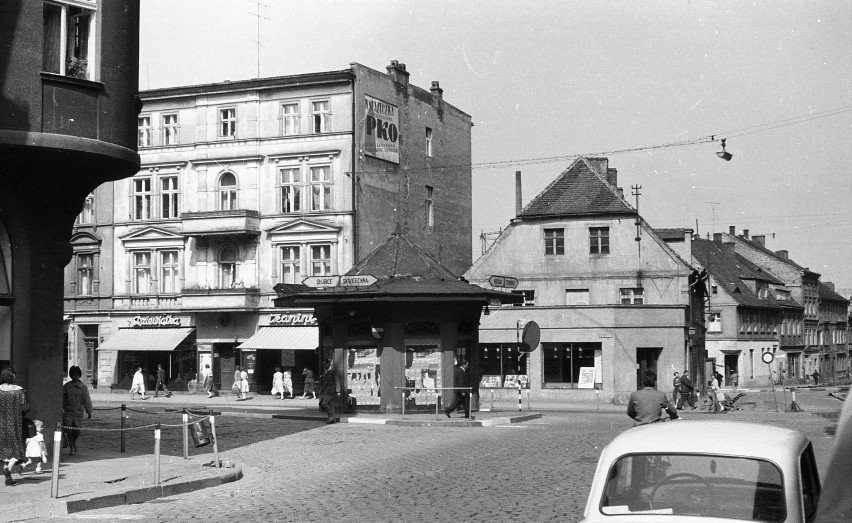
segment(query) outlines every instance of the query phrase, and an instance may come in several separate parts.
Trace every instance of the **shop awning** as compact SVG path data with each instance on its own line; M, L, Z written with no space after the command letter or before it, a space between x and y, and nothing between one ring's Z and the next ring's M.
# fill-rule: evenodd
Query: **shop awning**
M120 328L117 333L104 343L98 347L98 350L141 351L172 351L194 332L195 328Z
M319 344L319 332L318 327L312 326L304 326L296 327L290 326L288 327L261 327L253 336L243 343L236 347L239 349L250 349L255 350L262 349L313 350L317 348Z

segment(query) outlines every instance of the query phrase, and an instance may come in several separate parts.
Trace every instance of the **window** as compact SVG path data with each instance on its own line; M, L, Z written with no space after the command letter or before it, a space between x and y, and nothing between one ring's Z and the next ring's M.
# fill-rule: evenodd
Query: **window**
M312 111L313 133L324 133L331 132L331 116L329 102L328 100L321 101L312 101Z
M218 273L219 277L219 288L225 289L235 287L237 282L237 260L235 250L231 247L225 247L220 251L219 260L219 269Z
M140 116L138 119L138 147L150 147L152 144L151 138L152 138L151 116Z
M236 112L235 108L219 109L220 122L219 131L219 136L225 138L234 138L236 134Z
M179 189L177 176L168 176L160 178L161 186L161 213L163 219L170 219L177 218L179 214Z
M310 262L311 274L313 276L322 276L331 274L331 245L312 245L310 248L311 258Z
M528 354L520 351L518 347L506 344L480 344L479 351L479 368L482 376L499 376L499 383L487 378L483 381L492 387L511 386L506 376L527 376L527 368ZM512 381L517 388L517 382L513 377Z
M178 118L177 114L168 114L162 116L162 134L163 132L162 141L163 145L176 145L178 142Z
M300 283L304 279L301 267L300 246L283 246L280 248L281 258L281 268L282 272L281 277L283 283L288 283L293 284Z
M545 384L563 384L573 388L577 387L581 373L581 368L595 368L596 355L600 360L601 348L601 343L542 343L543 372ZM601 376L596 376L595 381L599 380Z
M590 254L610 254L609 239L609 227L589 227L590 247Z
M78 216L77 220L77 224L90 224L94 223L95 213L95 209L94 194L89 194L86 198L84 202L83 208Z
M707 327L707 332L722 332L722 318L720 312L712 312L708 314Z
M332 192L331 167L327 165L323 166L310 167L310 178L311 211L324 210L332 209Z
M425 212L425 224L430 227L434 226L434 203L433 201L434 191L433 187L426 185Z
M151 273L151 252L147 251L133 252L133 287L132 292L139 294L144 294L148 293L150 289Z
M54 2L44 2L43 7L43 62L42 67L44 71L82 79L94 80L93 70L95 24L95 14L96 2L92 0L78 0L73 7L60 0Z
M524 299L523 303L511 304L517 307L523 306L524 307L531 306L535 305L535 290L520 290L516 289L511 291L512 294L516 294L523 295Z
M160 252L160 291L163 293L175 293L180 292L179 265L179 252L175 250L173 251L164 251Z
M589 289L566 289L565 293L566 301L565 300L566 305L589 305L590 298L589 293Z
M620 303L627 305L642 305L644 302L643 288L620 288Z
M298 212L302 210L302 201L303 179L300 167L288 167L279 170L280 176L281 212L286 213Z
M545 239L545 255L564 255L564 229L560 228L558 229L544 229Z
M94 255L90 253L82 253L77 255L77 295L92 295L94 288Z
M711 285L711 291L713 295L719 294L718 293L718 286L716 285Z
M282 134L287 136L300 134L300 121L301 117L299 109L299 105L298 101L293 103L287 103L282 106Z
M433 156L433 133L432 129L427 127L426 130L426 149L425 154L430 157Z
M133 180L133 220L147 220L151 218L151 182L150 178L137 178Z
M219 182L219 210L237 210L237 183L235 175L230 172L226 172L221 175Z

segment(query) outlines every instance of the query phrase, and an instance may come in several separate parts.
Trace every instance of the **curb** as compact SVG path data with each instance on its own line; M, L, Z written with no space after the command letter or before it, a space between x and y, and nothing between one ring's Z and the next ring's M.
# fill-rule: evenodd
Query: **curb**
M65 503L68 514L84 511L129 504L135 504L147 502L158 498L182 494L237 481L243 477L241 468L236 467L225 472L219 472L216 476L200 478L154 486L131 489L126 491L72 500Z

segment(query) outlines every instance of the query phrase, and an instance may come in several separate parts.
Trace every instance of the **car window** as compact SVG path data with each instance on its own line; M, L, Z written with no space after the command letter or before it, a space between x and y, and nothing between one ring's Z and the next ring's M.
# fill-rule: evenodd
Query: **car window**
M802 491L802 496L804 507L805 520L809 522L814 520L820 492L820 484L814 457L812 446L813 445L809 444L800 456L800 468Z
M600 512L607 515L624 514L653 514L679 516L686 515L775 522L785 521L786 505L782 474L778 467L768 461L751 458L692 454L634 454L620 457L610 470L600 505Z

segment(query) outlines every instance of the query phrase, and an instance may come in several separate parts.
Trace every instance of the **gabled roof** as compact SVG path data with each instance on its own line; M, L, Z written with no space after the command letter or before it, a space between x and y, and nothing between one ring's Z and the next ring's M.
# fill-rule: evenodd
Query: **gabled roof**
M749 238L746 238L740 235L741 236L731 236L755 249L799 270L812 275L818 276L820 275L798 264L788 257L781 257L775 252L769 249L757 242Z
M654 233L661 239L665 241L684 241L687 233L691 234L694 230L687 228L653 228Z
M726 255L718 245L709 240L695 238L692 244L692 253L694 257L704 268L717 284L721 286L738 304L750 307L776 309L784 307L772 297L764 299L758 297L742 279L759 279L763 281L771 281L766 279L767 273L758 273L752 270L750 262L747 266L743 257ZM773 276L773 283L780 282Z
M830 288L830 287L821 282L818 285L818 291L819 299L829 301L842 302L848 304L850 300L849 300Z
M611 185L583 158L578 158L525 207L517 217L521 219L530 218L602 215L635 215L636 211L619 195L616 188Z

